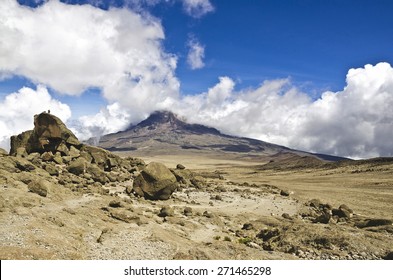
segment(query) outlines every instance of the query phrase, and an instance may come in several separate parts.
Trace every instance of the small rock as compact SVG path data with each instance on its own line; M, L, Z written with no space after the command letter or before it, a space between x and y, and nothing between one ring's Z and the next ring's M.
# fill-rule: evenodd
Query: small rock
M59 144L56 150L60 153L60 157L61 155L68 156L69 156L69 150L65 143L63 142Z
M35 167L31 164L29 162L19 161L21 160L16 160L16 166L19 170L24 171L31 171L35 170Z
M68 213L72 215L76 215L76 212L71 208L63 208L63 211Z
M185 166L181 164L177 164L176 169L184 170L186 167Z
M352 217L354 215L351 212L346 209L332 209L332 215L335 216L339 217L340 218L346 218L348 219Z
M245 223L242 228L242 230L250 230L254 229L254 228L253 224L249 223Z
M204 216L208 218L213 218L214 216L214 214L208 211L204 211L203 213L203 217Z
M332 217L333 216L329 213L325 212L324 213L317 217L314 221L315 223L319 223L328 224L330 221Z
M83 176L84 178L88 180L92 179L92 175L88 173L85 173ZM92 180L93 182L95 181L93 180Z
M100 182L98 183L104 184L108 182L108 178L106 176L105 172L98 167L97 165L93 164L89 164L86 169L86 171L91 177L95 182ZM132 190L131 185L130 188L127 188L127 192Z
M340 205L339 208L341 210L345 210L351 213L354 213L353 210L346 205L344 204Z
M305 257L305 253L301 250L299 250L301 249L297 250L296 255L300 258L304 258Z
M62 159L63 162L67 164L73 159L69 156L63 156Z
M173 208L169 207L170 206L166 206L162 207L159 214L157 215L161 217L174 216L174 212Z
M324 204L323 206L323 210L326 210L324 211L328 210L332 210L333 209L332 205L331 205L327 203L328 204Z
M51 152L45 152L41 155L41 159L44 161L52 161L54 157L53 153Z
M40 159L40 154L38 153L32 153L28 155L26 159L30 161L30 162L34 162Z
M43 197L46 197L48 192L48 186L51 184L44 180L34 180L36 181L31 181L28 185L28 187L29 191L37 194Z
M80 175L84 173L86 168L86 162L84 158L77 158L77 159L70 163L70 164L67 168L67 170L71 173L76 175Z
M71 146L69 150L69 155L72 159L74 158L78 158L80 155L80 151L73 146Z
M309 201L309 205L312 207L316 209L319 209L321 204L323 203L318 199L311 199L313 200Z
M58 164L63 164L63 160L61 156L60 155L56 155L55 157L54 155L53 161Z
M291 219L291 216L287 213L283 213L282 216L283 218L287 219Z
M332 209L332 215L337 216L340 218L343 218L348 219L352 218L353 214L353 210L349 208L349 207L344 204L341 204L338 209Z
M262 229L257 235L256 237L260 238L264 241L266 241L272 238L280 235L281 233L279 229L277 228L265 228L267 229Z
M192 216L193 212L191 207L185 207L184 210L184 212L183 212L185 216Z
M115 219L123 221L127 223L135 223L139 225L141 222L141 217L140 217L132 212L127 210L115 209L111 209L110 212L111 217Z
M49 164L45 166L45 170L52 176L58 176L59 174L59 172L55 166Z
M388 219L372 219L368 220L365 226L366 227L372 227L388 225L392 225L393 223L393 221Z
M64 227L66 225L58 218L53 216L49 216L47 219L47 220L60 227Z
M256 244L258 243L253 242L249 242L245 244L248 245L246 246L256 249L261 249L260 245Z
M123 207L123 205L121 201L119 200L113 200L109 202L109 206L113 208L116 208Z
M365 252L361 252L360 255L361 257L366 258L368 257L368 254Z
M280 193L281 196L289 196L290 194L290 192L286 190L281 190Z
M393 251L392 251L388 253L387 252L386 256L383 257L384 260L393 260Z

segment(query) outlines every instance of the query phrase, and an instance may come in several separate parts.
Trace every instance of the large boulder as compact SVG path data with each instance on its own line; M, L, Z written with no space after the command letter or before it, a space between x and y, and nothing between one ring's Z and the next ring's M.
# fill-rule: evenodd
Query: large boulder
M67 168L68 171L73 174L78 176L85 173L86 169L86 162L84 158L79 158L71 162Z
M95 182L100 182L98 183L104 184L108 182L108 180L104 171L100 169L97 165L93 164L88 164L86 171L91 177Z
M80 146L81 144L74 134L69 130L61 120L57 117L48 113L43 113L34 116L34 129L31 131L27 131L15 136L11 136L11 149L10 154L15 155L18 148L23 147L26 149L27 153L37 152L41 153L50 151L54 154L58 151L66 154L66 147L76 146Z
M35 136L38 141L36 144L47 146L50 150L55 149L59 146L60 143L77 146L81 144L72 131L68 129L62 121L57 117L48 113L42 113L35 116L34 119L34 125L33 136Z
M153 162L148 164L135 179L133 183L133 190L137 195L153 200L165 200L169 199L172 193L176 190L177 186L177 182L176 178L168 168L164 165L160 163Z

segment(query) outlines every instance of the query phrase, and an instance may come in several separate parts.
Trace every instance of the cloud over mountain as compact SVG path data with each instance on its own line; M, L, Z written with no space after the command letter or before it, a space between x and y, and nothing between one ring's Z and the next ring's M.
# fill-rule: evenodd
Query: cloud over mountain
M335 92L325 91L318 100L312 100L308 95L292 85L289 79L265 81L259 88L238 91L234 91L234 83L229 77L221 77L219 83L207 92L196 96L187 96L180 100L176 109L181 114L188 117L190 121L214 126L228 133L253 137L266 141L304 150L353 157L393 156L393 148L391 140L393 136L393 113L391 109L393 105L393 68L387 63L380 63L374 66L368 64L363 68L349 69L346 80L347 86L341 91Z
M35 9L19 5L15 0L3 0L0 12L0 79L6 79L15 75L23 76L38 84L43 84L35 89L24 88L7 96L0 104L0 141L4 144L10 135L29 128L32 115L48 109L66 121L71 115L69 107L52 98L47 89L70 95L81 95L86 88L99 88L109 104L95 115L83 117L72 125L77 131L79 137L85 138L94 135L115 132L125 128L132 122L140 121L154 111L161 109L171 110L193 122L213 126L225 132L255 138L304 150L352 157L393 156L393 110L393 69L387 62L349 70L346 79L347 85L343 90L336 92L324 91L316 101L293 84L290 79L267 80L257 87L237 90L235 81L229 77L220 77L218 83L203 93L192 95L180 95L179 82L175 74L177 57L165 51L162 43L165 37L161 22L147 12L141 13L126 9L112 8L107 11L88 5L68 5L56 0L49 1ZM195 55L196 66L202 66L203 50ZM208 1L184 1L191 5L203 7Z

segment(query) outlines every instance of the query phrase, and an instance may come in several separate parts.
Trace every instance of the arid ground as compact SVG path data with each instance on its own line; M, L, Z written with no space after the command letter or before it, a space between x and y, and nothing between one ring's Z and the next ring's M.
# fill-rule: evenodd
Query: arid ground
M28 191L23 183L13 186L1 185L2 201L9 201L0 214L1 220L0 239L2 259L297 259L382 259L393 249L393 230L391 225L384 224L366 227L354 225L363 222L363 218L391 219L393 211L393 164L368 164L330 168L304 168L286 170L262 169L263 163L230 157L226 161L223 155L217 159L189 155L165 156L155 157L144 157L145 162L160 161L173 169L179 162L206 178L206 187L178 190L168 201L151 201L126 195L123 189L132 182L125 181L119 184L109 183L106 187L112 195L94 192L77 192L66 188L58 189L46 197L41 197ZM336 207L344 203L353 209L354 215L349 221L322 223L316 223L312 221L317 215L312 214L308 202L314 198ZM280 195L281 190L289 191L289 196Z
M284 152L267 155L212 150L156 149L139 149L135 151L113 153L80 143L60 120L49 114L36 115L34 130L23 133L13 139L11 155L0 149L0 259L331 259L338 260L393 259L393 160L389 158L354 161L327 162L304 153ZM164 192L146 195L150 184L165 187ZM42 143L54 144L45 147Z

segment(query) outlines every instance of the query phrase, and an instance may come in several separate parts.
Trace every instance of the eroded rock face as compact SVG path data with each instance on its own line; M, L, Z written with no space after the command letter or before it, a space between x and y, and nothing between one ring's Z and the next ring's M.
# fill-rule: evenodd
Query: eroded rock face
M61 143L65 143L67 145L79 146L81 144L74 134L71 132L59 118L53 115L46 113L42 113L35 116L34 119L34 128L32 136L35 138L30 143L34 145L30 148L39 150L43 147L45 150L49 149L50 151L57 150L57 148Z
M29 130L29 131L22 132L21 134L13 136L11 136L11 146L10 155L16 155L17 153L18 148L25 148L28 146L28 142L30 138L33 133L33 130Z
M64 186L73 191L107 193L106 185L130 181L125 186L128 193L133 193L145 198L155 200L167 200L178 187L180 182L185 187L192 186L190 180L193 176L191 170L177 169L174 175L164 164L152 163L147 166L142 160L135 158L122 158L102 148L82 144L60 119L48 113L42 113L34 117L34 129L12 137L10 157L5 151L0 151L2 159L10 158L10 161L4 160L5 164L2 169L14 172L29 172L35 179L30 185L29 190L42 196L46 196L47 192L44 184L38 184L38 179L54 183L57 187ZM54 186L51 190L57 190Z
M14 156L19 148L24 147L29 154L35 152L43 153L44 152L51 152L54 154L58 151L66 155L69 148L73 146L80 146L81 144L74 134L69 130L61 120L57 117L48 113L43 113L34 116L34 129L30 131L27 131L15 136L11 136L11 149L10 154Z
M136 178L133 184L133 189L137 195L153 200L165 200L169 199L172 193L176 190L177 186L177 182L176 178L168 168L164 165L160 163L152 162L146 166Z

